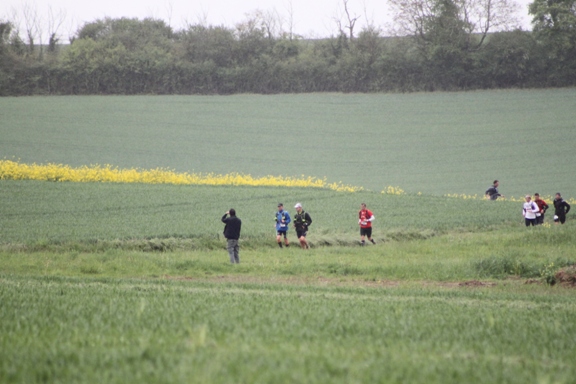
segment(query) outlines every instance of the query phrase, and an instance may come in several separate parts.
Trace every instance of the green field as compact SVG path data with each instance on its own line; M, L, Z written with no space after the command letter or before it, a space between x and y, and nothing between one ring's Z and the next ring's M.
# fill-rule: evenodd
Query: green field
M1 300L6 309L0 313L1 348L0 377L1 382L75 382L224 383L333 382L520 383L570 383L574 381L576 352L574 346L576 330L574 296L561 291L553 294L541 289L464 289L407 287L382 289L238 283L209 284L184 281L148 281L138 280L2 277Z
M0 221L2 232L2 242L31 244L39 240L60 241L79 241L142 238L205 238L218 239L222 232L221 215L234 206L244 223L243 235L247 239L267 241L275 237L274 216L278 201L284 202L288 211L294 214L293 204L301 200L314 220L310 235L313 242L322 239L335 241L352 237L357 240L357 211L364 200L376 214L375 233L378 238L397 233L421 233L438 234L453 230L484 230L501 226L516 226L522 221L521 202L496 202L417 195L388 195L372 192L344 193L321 189L192 186L128 184L59 183L36 181L18 181L0 180L0 198L3 202L3 212Z
M576 89L393 95L307 95L204 97L41 97L0 99L0 157L40 163L53 162L78 166L95 163L144 168L169 167L181 171L316 176L368 188L361 192L338 192L327 189L55 182L0 180L0 382L5 383L407 383L575 383L576 371L576 289L554 276L560 270L576 272L576 223L571 212L565 226L551 225L551 212L544 227L524 228L520 202L444 197L448 193L482 194L494 178L502 179L501 191L510 197L537 191L548 195L560 190L568 198L575 196L576 180L569 174L574 165ZM292 214L294 202L301 201L314 220L309 235L311 250L298 249L294 233L289 234L293 247L280 249L275 244L273 215L280 200ZM229 265L219 217L233 206L243 220L240 265ZM360 247L356 212L363 201L375 212L374 245ZM379 193L387 185L398 185L409 192L400 196Z
M560 191L568 197L576 197L576 181L568 175L571 169L576 169L576 156L571 156L576 138L576 89L516 90L451 93L393 94L342 94L202 96L117 96L0 98L0 157L15 158L27 163L55 162L72 165L109 164L123 168L135 167L146 168L166 167L181 171L226 173L239 172L261 175L313 176L360 186L377 191L389 185L399 186L408 192L442 195L448 193L482 194L494 179L500 179L502 194L518 196L536 192L547 195Z

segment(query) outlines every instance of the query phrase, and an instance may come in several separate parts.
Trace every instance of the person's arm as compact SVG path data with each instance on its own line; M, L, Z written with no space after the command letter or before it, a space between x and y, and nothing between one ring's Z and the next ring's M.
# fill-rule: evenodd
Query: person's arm
M564 201L564 204L566 208L565 213L567 214L570 210L571 207L569 203L568 205L568 203Z
M543 200L542 213L545 213L546 211L549 207L549 205L544 201Z
M221 220L222 222L227 223L227 218L228 212L227 212L222 216Z
M370 215L370 218L367 219L367 221L372 222L375 218L372 212L370 211L368 211Z
M291 222L291 218L288 212L285 212L285 224L287 225Z
M305 225L307 226L311 225L312 221L312 220L309 214L306 211L305 216Z

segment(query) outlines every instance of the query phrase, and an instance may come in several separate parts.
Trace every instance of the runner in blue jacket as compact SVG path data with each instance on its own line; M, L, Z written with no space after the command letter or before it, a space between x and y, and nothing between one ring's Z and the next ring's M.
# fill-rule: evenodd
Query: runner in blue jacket
M278 210L275 217L276 223L275 227L276 227L277 236L276 239L279 246L281 248L283 247L282 240L282 236L284 239L284 243L286 247L289 247L289 242L287 237L287 233L289 226L287 225L291 222L291 218L288 212L283 209L283 204L279 202L278 206Z

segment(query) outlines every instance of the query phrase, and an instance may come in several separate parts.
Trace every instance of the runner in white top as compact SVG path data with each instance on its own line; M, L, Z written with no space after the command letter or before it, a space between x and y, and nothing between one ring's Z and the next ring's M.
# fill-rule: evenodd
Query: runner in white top
M525 219L525 225L527 226L531 226L529 225L535 226L536 224L536 214L540 212L540 211L536 203L533 202L530 195L526 195L525 198L525 202L523 205L523 215Z

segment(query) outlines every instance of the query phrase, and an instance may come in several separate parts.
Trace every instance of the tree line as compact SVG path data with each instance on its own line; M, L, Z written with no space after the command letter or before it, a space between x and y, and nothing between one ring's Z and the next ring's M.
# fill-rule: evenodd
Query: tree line
M391 0L398 34L385 37L380 29L369 25L358 32L353 29L356 18L347 11L348 18L338 24L340 32L331 37L322 39L305 39L274 27L273 20L260 13L233 27L192 24L181 30L175 30L160 19L105 18L86 23L72 36L70 44L61 44L52 32L48 44L42 45L22 38L10 20L0 20L0 95L167 94L297 93L304 92L396 92L462 90L520 87L555 87L576 85L576 0L534 0L529 9L533 19L531 32L513 28L513 4L505 0Z

